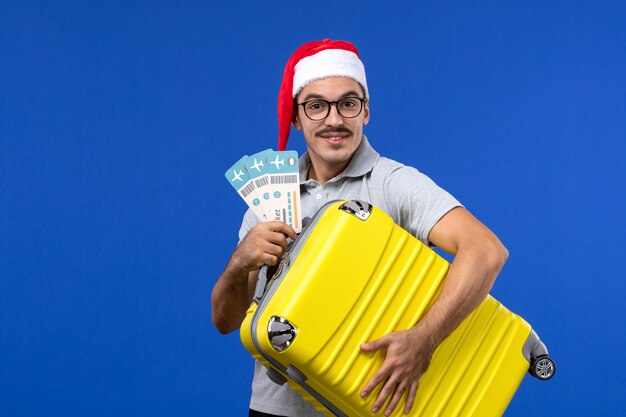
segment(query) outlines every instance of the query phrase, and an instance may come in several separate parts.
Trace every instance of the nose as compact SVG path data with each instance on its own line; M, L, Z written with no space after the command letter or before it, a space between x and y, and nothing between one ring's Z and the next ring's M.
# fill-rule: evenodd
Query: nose
M338 106L338 103L335 103L331 104L329 113L325 120L325 124L334 127L343 125L343 117L339 114L337 106Z

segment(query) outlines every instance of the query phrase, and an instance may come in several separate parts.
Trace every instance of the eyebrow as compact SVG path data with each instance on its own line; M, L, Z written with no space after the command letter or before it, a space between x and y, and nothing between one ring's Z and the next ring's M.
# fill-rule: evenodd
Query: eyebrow
M306 95L302 101L303 102L314 99L322 99L327 100L327 98L319 94L314 93L310 93ZM339 100L344 98L347 97L360 97L359 93L353 90L349 90L351 91L346 92L338 98Z

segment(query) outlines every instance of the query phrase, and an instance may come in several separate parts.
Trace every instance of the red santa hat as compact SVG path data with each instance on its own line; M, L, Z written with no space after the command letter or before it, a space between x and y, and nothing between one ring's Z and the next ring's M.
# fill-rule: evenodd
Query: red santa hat
M366 99L368 94L365 72L363 64L359 58L357 49L352 43L345 41L333 41L325 38L324 40L306 43L297 49L287 62L278 98L278 121L279 127L278 150L283 152L286 148L290 132L290 125L295 115L294 110L293 99L305 86L314 81L330 77L342 76L354 79L364 88Z

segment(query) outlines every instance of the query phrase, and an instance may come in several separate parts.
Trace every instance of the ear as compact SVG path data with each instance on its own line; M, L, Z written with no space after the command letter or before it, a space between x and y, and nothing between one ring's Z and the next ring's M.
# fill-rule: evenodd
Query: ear
M302 128L299 120L299 116L297 112L295 112L292 120L292 124L296 130L301 130Z
M370 116L369 99L368 100L364 102L364 110L363 108L364 116L364 123L362 124L366 125L368 124Z

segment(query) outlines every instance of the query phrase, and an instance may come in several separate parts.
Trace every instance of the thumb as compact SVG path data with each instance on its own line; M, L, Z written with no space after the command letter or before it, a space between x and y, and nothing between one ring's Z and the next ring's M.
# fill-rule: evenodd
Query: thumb
M361 350L367 352L373 352L382 348L388 347L388 343L387 336L384 336L380 338L360 345Z

